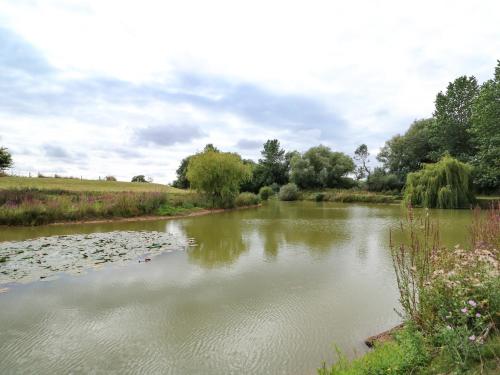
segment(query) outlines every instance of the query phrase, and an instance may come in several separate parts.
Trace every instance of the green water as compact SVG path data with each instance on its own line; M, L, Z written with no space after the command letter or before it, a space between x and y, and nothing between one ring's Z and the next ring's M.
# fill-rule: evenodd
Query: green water
M366 352L363 339L398 324L398 317L393 309L397 306L397 292L388 248L389 228L397 228L405 213L399 206L335 204L306 202L288 203L272 202L259 208L170 221L136 222L0 229L0 241L9 241L55 235L118 231L164 231L183 239L195 238L197 245L158 255L148 263L128 262L119 266L111 264L80 276L64 275L55 280L8 286L8 291L0 294L0 373L35 373L39 374L74 373L253 374L312 374L323 361L332 362L334 358L334 343L350 355ZM430 213L439 220L443 242L451 245L465 242L470 211L436 211Z

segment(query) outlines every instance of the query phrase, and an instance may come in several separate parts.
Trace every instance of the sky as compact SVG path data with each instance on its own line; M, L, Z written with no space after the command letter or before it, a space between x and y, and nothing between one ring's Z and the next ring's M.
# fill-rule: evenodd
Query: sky
M14 160L13 172L22 175L50 174L95 178L111 175L126 181L139 174L152 177L155 182L168 183L175 179L175 172L182 158L201 150L209 142L224 151L238 152L245 158L257 160L266 139L279 139L284 149L303 151L320 144L351 155L360 143L368 144L373 165L378 151L387 139L406 130L413 120L432 116L435 95L459 75L473 75L481 82L490 78L500 54L499 0L467 1L294 1L254 0L250 1L54 0L0 0L0 146L9 148Z

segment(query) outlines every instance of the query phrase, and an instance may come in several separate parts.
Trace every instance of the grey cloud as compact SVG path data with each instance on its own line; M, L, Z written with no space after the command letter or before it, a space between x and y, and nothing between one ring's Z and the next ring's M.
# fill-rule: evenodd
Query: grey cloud
M264 142L260 141L246 139L242 139L237 142L236 146L238 149L251 150L257 149L261 147L263 147L262 146Z
M0 91L0 112L39 118L46 116L58 116L110 127L121 120L134 124L146 124L145 128L137 130L131 141L142 146L146 144L169 145L186 142L205 136L198 123L192 123L157 125L165 121L162 116L145 113L122 113L110 106L119 104L138 106L159 102L175 105L186 104L213 114L230 114L250 122L255 126L282 132L282 136L302 132L318 135L322 141L334 140L338 143L346 142L350 137L347 125L340 115L326 107L320 100L304 95L292 95L273 92L253 84L233 82L218 77L179 71L176 79L168 84L137 84L106 77L95 77L84 79L62 79L35 48L4 28L0 28ZM125 157L139 157L128 150L109 150ZM243 149L257 148L257 144L247 140L238 145Z
M187 143L194 139L203 137L205 134L197 126L188 124L184 125L168 124L170 125L154 125L139 129L135 132L134 139L140 144L154 144L164 146L172 145L178 143Z
M80 163L86 159L86 155L80 152L71 153L61 146L48 144L44 144L41 148L42 148L43 154L51 160L60 161L71 163Z

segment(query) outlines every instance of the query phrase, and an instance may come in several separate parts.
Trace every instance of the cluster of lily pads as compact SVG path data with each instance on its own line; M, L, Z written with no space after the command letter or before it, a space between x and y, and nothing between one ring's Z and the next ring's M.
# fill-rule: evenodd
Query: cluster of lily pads
M55 236L38 238L30 240L0 243L0 285L13 282L21 283L50 278L61 272L76 274L84 272L86 269L98 267L104 263L132 261L147 262L155 255L176 250L184 250L188 244L187 240L169 233L150 231L113 231L115 232Z

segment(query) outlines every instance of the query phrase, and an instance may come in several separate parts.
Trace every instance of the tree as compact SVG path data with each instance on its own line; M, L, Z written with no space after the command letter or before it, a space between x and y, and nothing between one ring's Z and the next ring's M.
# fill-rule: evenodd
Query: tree
M448 154L462 161L468 161L474 153L474 149L471 140L470 127L471 129L472 104L478 94L479 89L477 81L475 77L461 76L448 84L447 88L445 93L441 92L438 93L435 101L435 110L433 115L436 120L431 128L431 139L433 147L433 151L430 156L435 161L439 160L443 155Z
M424 165L422 170L408 174L404 194L404 199L406 203L418 206L433 208L467 208L474 200L472 185L471 167L467 164L461 162L449 156L445 156L437 163Z
M189 162L192 156L190 156L183 159L182 160L180 165L176 171L177 177L177 178L173 183L172 185L177 188L182 189L187 189L190 187L189 182L186 175Z
M370 175L370 170L367 165L369 162L369 153L366 144L361 144L355 151L355 153L354 160L358 162L355 173L358 180L362 179Z
M285 184L288 180L288 172L285 154L285 150L281 148L278 139L268 140L263 146L263 150L261 151L262 159L259 159L254 175L259 187L271 185L274 183L281 185Z
M238 195L240 186L242 182L251 178L250 166L245 165L238 154L218 152L211 150L207 150L203 152L195 155L190 158L187 170L187 177L192 188L196 189L206 195L210 200L213 207L229 207L234 205L234 199Z
M474 182L481 191L490 192L494 192L499 191L500 187L500 61L498 61L493 79L489 80L482 85L478 96L473 104L471 133L477 152L472 159L472 163L475 168L474 175Z
M145 183L149 181L146 181L146 179L144 175L137 175L132 178L131 182L138 182Z
M385 171L391 174L395 174L399 179L401 183L404 183L407 174L419 170L424 163L432 162L429 156L432 149L430 141L430 129L433 125L435 120L431 118L427 119L415 120L411 125L404 135L396 135L388 141L384 145L377 156L377 160L381 162Z
M176 171L177 179L172 183L172 187L173 186L180 189L189 189L190 187L189 181L186 175L188 166L190 160L193 155L183 158L180 165ZM208 144L204 147L204 151L221 152L212 144Z
M0 173L4 173L4 172L7 168L11 168L13 164L12 157L10 153L7 148L3 147L0 147Z
M302 188L314 188L341 187L344 183L341 179L355 170L355 164L351 158L343 153L339 152L334 152L328 147L321 145L310 149L302 155L295 155L291 161L291 165L290 180Z

